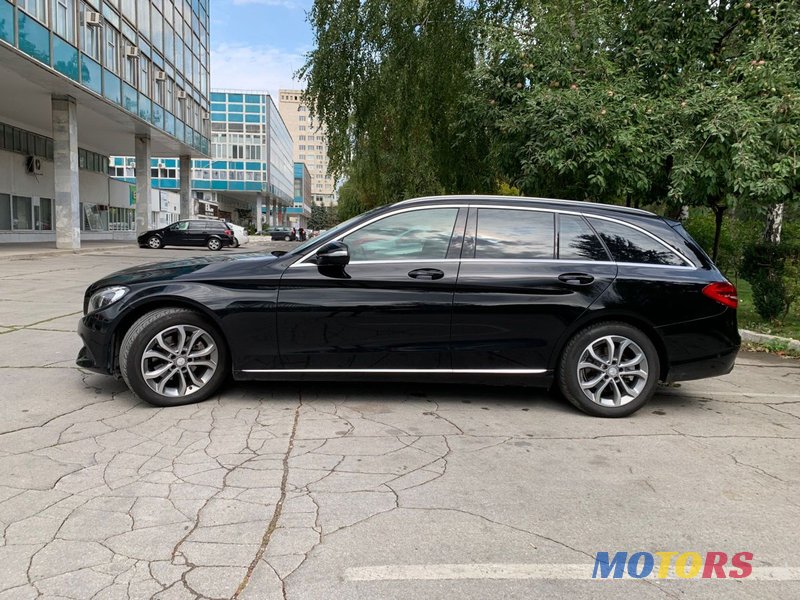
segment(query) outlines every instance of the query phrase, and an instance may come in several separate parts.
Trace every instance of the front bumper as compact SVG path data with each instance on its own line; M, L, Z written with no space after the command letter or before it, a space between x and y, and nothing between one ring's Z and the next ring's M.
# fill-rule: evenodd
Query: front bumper
M110 375L116 374L115 345L113 341L113 336L106 320L93 314L81 318L78 324L77 332L84 344L77 356L76 363L79 367L98 373Z

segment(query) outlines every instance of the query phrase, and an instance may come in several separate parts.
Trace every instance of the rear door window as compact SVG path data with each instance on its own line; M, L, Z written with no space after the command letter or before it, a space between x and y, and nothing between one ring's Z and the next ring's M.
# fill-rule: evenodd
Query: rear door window
M606 261L610 259L600 240L582 216L577 215L561 214L559 218L558 258L565 260L579 260Z
M592 226L599 234L615 260L619 262L664 265L682 266L686 264L683 259L661 242L631 227L615 222L590 217L589 220Z
M480 259L554 259L554 214L549 212L509 209L488 209L480 208L478 212L475 258Z

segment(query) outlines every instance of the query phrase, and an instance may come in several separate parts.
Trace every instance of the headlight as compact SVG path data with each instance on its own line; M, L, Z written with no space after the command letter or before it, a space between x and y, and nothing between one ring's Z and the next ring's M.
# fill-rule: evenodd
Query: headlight
M110 305L122 298L129 290L129 288L122 286L110 286L102 289L94 293L90 298L87 309L87 314L90 314Z

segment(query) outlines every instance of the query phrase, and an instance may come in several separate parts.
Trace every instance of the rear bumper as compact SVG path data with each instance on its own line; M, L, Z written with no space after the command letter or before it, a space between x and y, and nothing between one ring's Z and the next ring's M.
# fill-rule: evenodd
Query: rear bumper
M669 382L699 379L724 375L730 373L734 365L741 341L738 330L735 310L727 309L720 314L712 317L659 328L666 350L668 361L668 369L664 379Z
M683 381L701 379L725 375L731 372L734 366L738 351L738 346L726 353L711 357L680 364L674 364L670 367L667 378L667 382Z

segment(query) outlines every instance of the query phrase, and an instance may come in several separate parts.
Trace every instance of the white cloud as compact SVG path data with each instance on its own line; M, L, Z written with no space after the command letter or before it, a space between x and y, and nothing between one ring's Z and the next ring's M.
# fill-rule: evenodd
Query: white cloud
M234 89L268 91L275 96L280 88L297 88L299 83L293 76L295 71L305 63L304 50L287 51L267 46L259 46L223 43L211 48L211 89Z

